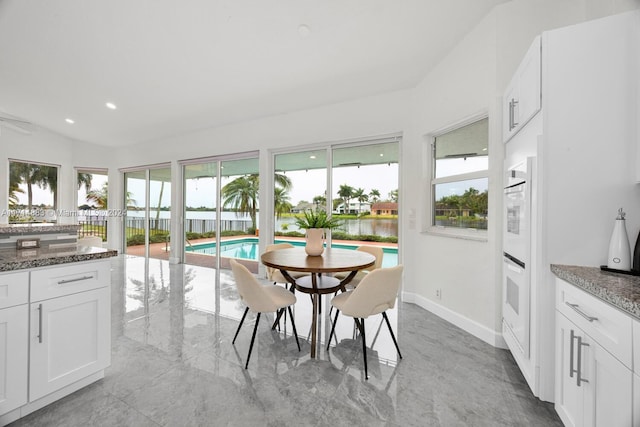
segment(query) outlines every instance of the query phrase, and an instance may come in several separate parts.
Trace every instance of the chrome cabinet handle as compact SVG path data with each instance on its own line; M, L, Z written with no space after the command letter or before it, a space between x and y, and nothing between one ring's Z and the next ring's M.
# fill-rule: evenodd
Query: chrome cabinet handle
M577 368L576 372L577 376L576 383L578 387L581 386L581 383L584 382L588 383L589 381L585 379L581 376L583 374L581 373L582 367L582 355L581 346L587 346L588 348L589 344L587 343L583 343L582 341L582 337L578 336L577 337L578 348L577 361Z
M509 101L509 131L513 130L513 99Z
M576 337L574 333L574 330L571 330L570 335L570 360L569 375L572 379L573 377L574 372L575 373L573 361L574 361L574 340Z
M66 284L70 283L84 280L91 279L94 277L92 276L85 276L76 278L73 279L61 280L56 283L59 285Z
M511 103L512 104L511 111L511 121L512 129L516 127L519 123L515 121L515 109L518 104L518 100L512 98Z
M590 316L585 313L579 309L579 305L570 303L567 301L565 303L581 316L587 320L587 321L592 322L598 320L598 318L596 317Z
M42 330L43 318L42 303L40 303L38 307L39 317L38 323L39 327L38 338L39 343L42 343L43 341Z

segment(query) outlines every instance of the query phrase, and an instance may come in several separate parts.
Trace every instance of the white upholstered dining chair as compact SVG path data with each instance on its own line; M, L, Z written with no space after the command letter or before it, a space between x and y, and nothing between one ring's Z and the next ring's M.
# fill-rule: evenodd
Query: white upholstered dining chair
M275 268L270 267L266 267L267 279L275 284L282 283L286 286L290 284L282 274L280 270ZM295 247L289 243L284 242L280 243L271 244L266 247L265 252L269 252L274 250L285 249ZM293 272L288 272L293 279L297 279L304 276L309 275L309 273L303 272L295 272L291 271Z
M361 335L364 361L365 379L368 379L366 348L365 319L372 315L381 314L385 320L397 351L400 358L402 357L399 347L385 311L394 308L397 296L400 288L403 269L402 264L394 267L376 269L367 274L355 289L341 293L331 299L331 305L337 309L327 344L327 350L329 350L331 339L335 331L335 326L340 312L354 318L355 323Z
M232 344L235 344L236 339L248 312L250 310L258 314L257 315L245 366L247 370L261 314L267 312L276 312L281 309L287 308L290 316L293 332L299 350L300 352L300 346L297 335L294 318L291 307L296 302L296 298L294 294L282 287L269 285L262 285L252 273L243 265L234 259L230 259L230 261L238 292L242 301L247 305L239 325L235 333Z
M356 250L368 253L375 257L375 264L371 267L365 270L360 270L351 281L347 286L352 287L356 287L364 277L368 273L376 269L381 268L384 254L383 248L379 246L367 245L361 245L356 248ZM340 280L345 279L350 272L342 272L336 273L333 275Z

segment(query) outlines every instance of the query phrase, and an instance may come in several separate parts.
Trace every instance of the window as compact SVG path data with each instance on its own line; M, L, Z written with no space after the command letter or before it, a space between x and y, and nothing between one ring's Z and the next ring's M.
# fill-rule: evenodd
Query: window
M488 223L488 119L484 118L479 120L434 136L432 146L433 173L431 182L432 200L432 226L439 228L474 230L486 230Z
M10 160L9 165L9 223L57 222L57 196L58 166L46 164Z
M76 169L77 185L78 190L77 197L77 216L80 227L78 233L79 237L90 236L100 236L104 242L107 238L108 214L108 171L105 169Z

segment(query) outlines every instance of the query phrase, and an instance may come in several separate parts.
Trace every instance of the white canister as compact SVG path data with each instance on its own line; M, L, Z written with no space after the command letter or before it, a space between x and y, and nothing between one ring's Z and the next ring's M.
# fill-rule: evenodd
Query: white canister
M621 207L618 212L610 242L607 265L608 268L627 271L631 270L631 255L630 246L625 223L625 214Z

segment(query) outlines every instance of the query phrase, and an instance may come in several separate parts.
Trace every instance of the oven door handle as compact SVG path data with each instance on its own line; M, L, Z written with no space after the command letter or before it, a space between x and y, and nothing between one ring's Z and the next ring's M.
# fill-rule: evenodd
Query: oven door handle
M509 268L516 272L521 273L526 267L525 263L510 255L505 252L503 252L503 259Z

